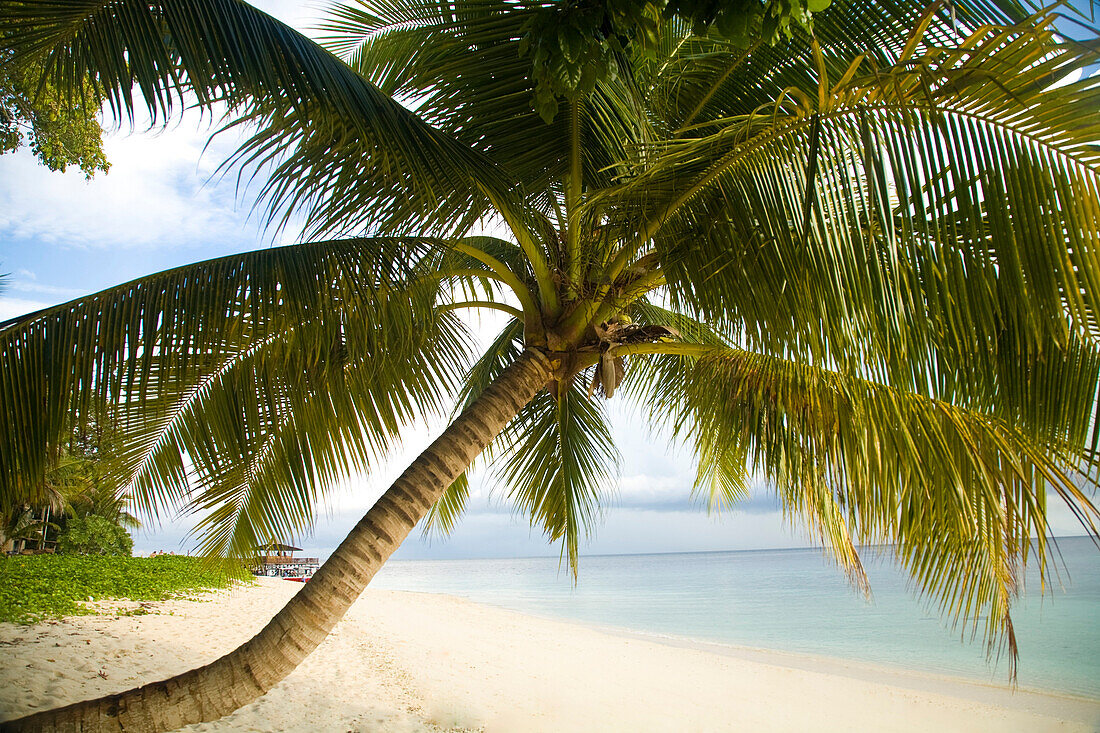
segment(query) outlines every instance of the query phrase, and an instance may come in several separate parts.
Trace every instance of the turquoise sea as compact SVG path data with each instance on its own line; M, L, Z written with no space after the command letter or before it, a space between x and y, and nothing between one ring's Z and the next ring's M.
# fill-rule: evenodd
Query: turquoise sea
M390 561L374 580L371 587L449 594L508 609L666 637L827 656L974 679L995 684L1008 684L1008 661L988 662L982 640L953 629L928 602L921 600L902 573L895 568L888 548L862 552L874 595L870 601L851 589L844 576L818 549L774 550L582 557L577 585L556 558ZM1013 612L1020 647L1019 686L1100 700L1100 552L1088 537L1059 538L1059 574L1051 591L1042 596L1037 574L1029 571L1024 593Z

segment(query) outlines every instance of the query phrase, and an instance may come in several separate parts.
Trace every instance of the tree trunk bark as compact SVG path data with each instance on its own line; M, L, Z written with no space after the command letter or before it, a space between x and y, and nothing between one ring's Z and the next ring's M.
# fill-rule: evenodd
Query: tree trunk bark
M110 696L58 708L0 724L0 731L160 731L217 719L257 699L286 676L321 643L379 569L442 493L550 378L550 363L542 352L527 350L408 467L354 528L312 578L256 636L232 652L211 663L169 679Z

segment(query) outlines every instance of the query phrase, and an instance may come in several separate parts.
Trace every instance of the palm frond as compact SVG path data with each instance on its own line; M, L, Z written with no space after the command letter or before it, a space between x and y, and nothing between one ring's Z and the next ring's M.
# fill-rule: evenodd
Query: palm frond
M539 287L534 271L522 248L514 243L493 236L467 236L452 241L449 246L432 265L439 276L452 287L451 293L460 292L463 297L476 297L483 295L491 299L497 299L499 288L494 286L494 281L511 291L528 317L534 318L540 310L535 297ZM478 277L478 271L484 271L484 276Z
M331 481L338 464L361 465L367 448L381 449L404 422L439 403L432 396L447 393L451 377L465 359L459 323L447 314L435 314L438 281L408 281L419 272L420 261L439 252L433 240L358 239L286 247L221 258L164 272L29 316L0 330L0 411L6 427L0 434L0 493L6 500L18 498L39 482L62 441L105 400L120 433L113 469L123 484L133 483L138 508L149 515L191 499L188 465L214 490L225 489L221 473L246 466L264 451L268 458L249 469L252 480L271 470L282 475L260 483L286 486L312 478Z
M951 48L928 48L896 67L855 76L840 88L807 89L776 101L779 107L725 121L719 133L673 144L628 187L658 229L655 239L675 306L733 322L743 343L779 355L792 353L821 364L831 364L951 400L966 392L989 405L996 394L1025 391L1012 364L1060 360L1072 337L1097 339L1100 220L1100 151L1094 142L1100 138L1100 87L1091 79L1064 83L1098 58L1088 46L1059 39L1048 27L987 28Z
M435 0L404 0L366 7L359 3L336 4L322 27L325 45L348 61L349 65L390 94L411 99L424 119L480 151L533 192L554 190L571 172L571 151L574 135L581 135L582 179L590 186L607 186L627 154L628 146L652 139L648 117L628 69L599 84L592 95L580 102L580 120L575 130L566 103L549 125L535 110L532 61L518 53L525 25L539 10L540 5L487 0L457 4Z
M722 444L714 435L702 434L696 436L695 447L697 462L696 478L692 488L692 498L704 498L708 513L719 513L723 508L730 509L749 497L749 476L747 470L747 457L737 444Z
M517 511L543 530L551 542L562 541L562 556L576 574L580 541L594 529L595 513L617 471L618 457L601 405L575 383L560 386L557 398L546 390L539 393L488 447L483 455L485 463L493 466L495 485L511 499ZM523 351L523 324L514 318L505 325L464 377L454 411L456 415L475 400ZM450 488L432 508L425 530L448 534L465 506L469 486L461 482Z
M440 498L430 509L422 523L422 536L429 537L433 535L442 536L450 535L453 531L468 502L470 488L467 474L463 473L459 478L448 487Z
M454 334L462 333L460 323L445 314L439 324L419 323L423 338L414 348L386 350L383 342L378 350L324 371L303 369L269 354L221 376L218 385L176 430L176 444L193 465L192 488L185 511L203 517L193 531L201 536L200 550L207 555L241 556L268 537L293 537L312 526L314 507L336 483L354 474L368 471L399 437L401 429L429 412L441 412L465 346ZM412 362L395 362L392 358L404 353ZM298 349L291 337L280 348Z
M927 45L948 46L989 24L1014 24L1026 20L1031 11L1013 0L960 0L950 3L927 3L898 0L833 0L825 10L814 14L812 36L797 29L791 37L773 45L760 42L745 50L716 35L704 38L692 36L687 26L673 23L663 26L663 52L643 72L647 106L658 115L667 131L678 136L695 137L701 132L693 128L734 116L748 114L779 99L789 88L815 89L817 79L810 59L815 41L833 70L832 81L837 82L852 59L861 56L878 69L893 66L902 58L913 30L923 25L922 37Z
M152 3L136 0L88 0L30 3L8 0L0 3L0 39L16 53L14 63L40 61L59 88L78 89L89 80L104 92L114 118L133 120L134 111L143 106L155 124L164 122L193 95L205 109L224 102L239 113L236 124L260 125L234 159L245 166L267 166L272 174L262 189L272 219L301 211L311 232L344 235L372 226L386 231L407 231L414 221L419 233L452 232L467 227L495 204L517 207L523 196L491 160L427 124L307 38L264 13L236 0L168 0Z
M606 499L611 482L617 474L619 458L600 403L589 396L582 386L575 382L561 385L556 396L543 389L520 413L501 436L506 446L502 460L495 472L500 485L514 504L517 512L542 529L550 541L562 543L562 557L576 577L581 539L593 531L601 501Z
M733 508L749 495L749 478L746 468L748 458L741 443L729 436L700 430L691 415L680 411L666 414L676 418L663 423L674 438L691 444L696 461L696 477L692 489L692 497L702 499L709 513L717 513L726 508ZM686 342L707 347L730 347L730 342L719 330L686 314L658 306L643 298L631 305L628 313L638 323L650 326L662 326L673 329ZM633 401L644 406L651 397L650 393L661 380L675 377L665 372L670 362L661 358L631 358L627 372L626 389Z
M1047 491L1057 493L1072 507L1088 532L1096 535L1100 512L1077 482L1082 474L1097 475L1098 457L1089 447L1100 380L1100 359L1093 349L1081 374L1064 385L1058 435L1032 431L1025 420L989 414L863 379L781 358L715 346L706 357L649 356L648 390L643 390L652 418L683 430L684 425L718 445L744 452L753 470L760 471L776 489L786 509L832 548L838 560L860 582L862 570L853 545L860 543L889 543L922 592L935 600L949 619L965 628L983 631L991 653L1006 645L1015 664L1015 640L1009 608L1018 591L1023 565L1031 558L1046 581Z

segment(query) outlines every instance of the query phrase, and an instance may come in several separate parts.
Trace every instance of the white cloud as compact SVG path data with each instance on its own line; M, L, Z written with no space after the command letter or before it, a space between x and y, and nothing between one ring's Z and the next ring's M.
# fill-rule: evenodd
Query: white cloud
M634 474L621 477L619 481L620 504L628 505L655 505L681 502L691 490L691 479L685 475L677 473L669 475Z
M256 240L257 225L244 222L248 212L239 210L232 181L207 181L218 165L232 149L232 141L217 142L201 154L209 132L193 122L168 129L158 134L112 134L105 142L112 169L88 182L77 169L61 174L47 170L25 151L5 157L1 164L5 173L0 179L0 231L6 240L20 240L75 247L160 247L207 243L212 237Z
M4 296L0 298L0 321L6 320L45 308L53 304L45 302Z
M0 242L31 242L68 247L131 247L158 248L238 241L253 244L271 240L260 235L260 216L248 221L254 191L237 196L235 171L224 179L211 178L221 163L235 150L241 139L237 133L220 134L204 151L217 117L202 119L196 110L188 110L180 121L157 133L146 132L147 122L138 118L133 135L126 129L106 135L105 150L112 170L87 181L78 169L61 174L49 171L26 150L0 158ZM314 24L322 9L319 3L301 3L290 0L268 0L258 3L265 11L299 28ZM294 241L297 231L279 237L279 241Z
M1050 534L1057 536L1073 536L1087 534L1087 530L1062 498L1053 491L1048 491L1047 498L1047 516L1050 528ZM1098 498L1096 491L1090 491L1087 487L1083 489L1094 503Z
M257 0L253 4L265 12L306 34L311 36L310 29L316 25L319 18L323 16L326 9L331 4L322 2L301 2L297 0Z
M69 298L74 297L83 293L82 289L61 287L39 283L34 280L34 275L25 270L20 270L18 274L25 275L30 275L31 279L19 279L8 281L7 286L12 290Z

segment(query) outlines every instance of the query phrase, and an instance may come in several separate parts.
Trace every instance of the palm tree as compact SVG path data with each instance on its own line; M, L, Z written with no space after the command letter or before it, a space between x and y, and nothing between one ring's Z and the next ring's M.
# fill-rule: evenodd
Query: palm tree
M226 257L160 273L8 323L0 333L0 498L19 495L40 478L50 448L104 396L123 436L115 470L146 513L177 504L203 513L199 530L207 553L246 553L261 540L308 526L314 501L336 479L375 464L410 422L458 397L455 419L366 514L306 587L253 640L211 664L162 682L10 722L5 729L167 729L224 715L264 694L316 647L417 522L447 530L464 507L470 463L484 454L518 510L561 546L572 567L617 463L601 400L621 391L694 449L699 469L695 489L717 507L740 499L752 470L767 476L791 517L808 525L859 587L865 585L856 545L893 542L898 561L947 616L1016 658L1010 606L1027 560L1046 572L1047 496L1060 495L1095 536L1096 430L1100 209L1100 89L1080 73L1096 62L1096 41L1074 42L1054 31L1055 14L1029 15L1012 1L969 0L923 10L894 0L839 0L813 18L813 30L743 47L673 17L657 23L652 39L614 50L608 71L553 97L555 109L534 111L532 29L569 26L572 5L533 2L404 0L336 7L325 26L327 50L237 0L72 0L62 3L2 2L0 31L21 58L42 61L56 83L74 88L91 72L119 119L144 106L161 123L194 96L202 106L228 105L232 126L252 131L233 162L266 175L262 198L272 223L303 215L314 242ZM454 310L495 308L509 321L483 353L473 355ZM586 69L566 31L560 44L569 73ZM506 236L471 236L472 226L490 219Z
M58 526L54 523L48 521L48 509L43 512L43 518L39 519L33 509L25 504L5 510L0 516L0 549L7 551L10 543L10 550L14 552L24 549L27 545L37 542L40 549L45 541L46 532L51 529L57 530Z

